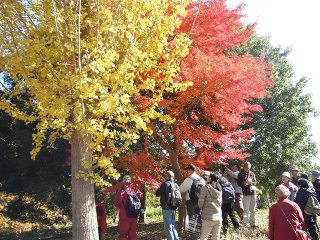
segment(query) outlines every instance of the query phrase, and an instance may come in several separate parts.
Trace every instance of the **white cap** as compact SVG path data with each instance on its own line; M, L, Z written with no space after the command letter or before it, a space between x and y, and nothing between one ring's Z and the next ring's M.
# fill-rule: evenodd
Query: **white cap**
M289 178L290 178L290 173L288 172L283 172L281 176L285 176Z

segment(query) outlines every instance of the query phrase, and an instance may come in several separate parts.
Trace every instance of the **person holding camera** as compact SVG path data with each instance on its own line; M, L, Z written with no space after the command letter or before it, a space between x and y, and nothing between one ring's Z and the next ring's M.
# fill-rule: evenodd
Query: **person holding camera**
M243 168L240 172L238 176L238 182L237 180L238 185L242 188L243 194L243 206L244 210L243 221L244 226L249 226L249 222L251 227L255 228L256 227L255 222L255 217L256 197L256 193L257 189L255 185L256 185L256 178L254 172L251 171L251 165L249 162L245 162ZM249 210L250 212L250 222L249 219Z

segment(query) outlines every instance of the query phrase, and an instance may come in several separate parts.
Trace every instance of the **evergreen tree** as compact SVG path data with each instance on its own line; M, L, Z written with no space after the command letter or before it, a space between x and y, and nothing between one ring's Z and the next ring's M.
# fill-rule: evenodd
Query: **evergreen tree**
M297 166L303 171L309 172L311 168L311 163L310 159L317 154L316 143L311 139L310 128L307 121L309 117L316 114L315 110L312 105L310 94L305 94L304 89L308 81L305 77L297 80L293 67L288 58L291 49L272 46L269 38L255 36L245 45L235 50L240 54L244 54L249 53L257 57L264 55L267 62L272 65L272 70L273 86L268 89L269 96L265 99L254 100L254 104L260 104L263 108L263 112L256 112L253 116L253 120L245 125L244 128L254 128L256 131L251 142L248 146L248 152L252 155L247 159L252 162L255 169L262 188L267 189L271 189L278 180L283 171L288 171L293 166Z

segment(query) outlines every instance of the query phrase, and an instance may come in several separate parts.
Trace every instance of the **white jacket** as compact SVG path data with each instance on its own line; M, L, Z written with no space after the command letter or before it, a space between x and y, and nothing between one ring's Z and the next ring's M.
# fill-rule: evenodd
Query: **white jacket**
M193 182L193 180L200 178L203 185L204 186L205 186L205 182L204 179L195 173L193 173L188 177L187 177L179 187L181 194L186 193L186 200L190 200L189 193L190 190Z
M226 167L225 172L227 175L227 177L230 182L235 190L235 193L242 194L243 192L242 193L242 189L239 185L238 187L237 181L239 173L239 171L235 172L234 172L231 170L227 168Z

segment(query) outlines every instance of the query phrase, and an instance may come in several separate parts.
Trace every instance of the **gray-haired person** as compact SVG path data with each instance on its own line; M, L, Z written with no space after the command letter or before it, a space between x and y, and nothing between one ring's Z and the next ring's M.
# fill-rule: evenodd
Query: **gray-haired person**
M255 222L255 216L256 198L256 194L257 188L255 187L256 183L256 180L255 175L251 170L251 165L249 162L245 162L243 168L239 173L237 182L240 187L242 188L243 194L243 206L244 210L243 221L244 226L248 226L250 223L250 226L254 228L256 227ZM250 213L250 222L249 219L249 211Z
M166 180L161 184L160 188L155 191L156 196L160 197L160 201L161 205L164 224L165 231L167 240L179 240L179 237L176 229L175 222L176 207L173 207L168 201L168 195L170 192L172 187L173 188L179 189L179 187L174 181L174 173L171 171L166 171L165 176Z

